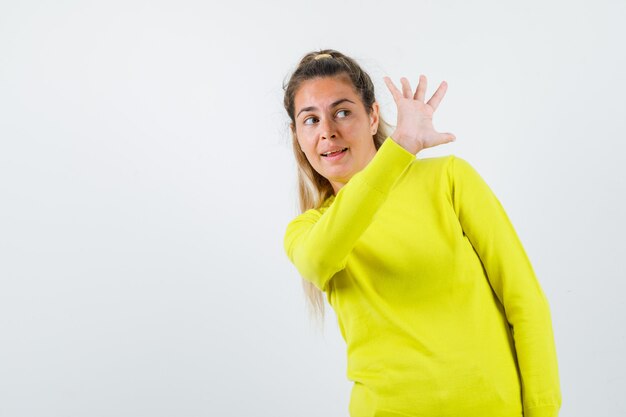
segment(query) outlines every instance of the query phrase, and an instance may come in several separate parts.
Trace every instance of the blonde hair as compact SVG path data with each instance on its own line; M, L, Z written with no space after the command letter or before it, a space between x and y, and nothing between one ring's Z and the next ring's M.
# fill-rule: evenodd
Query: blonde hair
M372 111L372 107L375 101L374 86L369 76L354 60L339 52L331 49L325 49L315 52L310 52L303 57L287 82L283 84L284 96L284 106L291 120L291 128L292 146L297 165L298 190L299 206L301 214L311 208L318 209L326 199L334 194L333 188L327 179L314 170L299 145L295 130L295 95L302 82L310 79L346 75L360 97L368 113ZM303 278L302 283L310 312L323 321L325 313L324 295L315 285ZM388 136L389 126L379 115L379 124L377 132L373 137L375 147L377 151Z

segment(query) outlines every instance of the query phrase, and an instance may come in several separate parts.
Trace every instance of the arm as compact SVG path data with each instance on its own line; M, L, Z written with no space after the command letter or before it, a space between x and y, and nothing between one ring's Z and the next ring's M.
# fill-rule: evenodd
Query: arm
M402 173L415 159L414 155L422 149L453 141L456 137L450 133L438 133L433 127L432 116L446 93L448 83L442 82L429 101L424 102L427 83L426 76L421 76L414 94L407 79L402 77L402 92L398 89L388 77L384 79L393 97L398 109L398 123L392 137L388 137L367 166L352 177L337 193L329 206L309 210L299 216L288 225L284 240L285 251L302 276L321 290L325 291L330 278L345 267L347 259L355 244L371 222L375 214L386 198L392 186Z
M416 157L400 146L392 138L387 138L368 165L352 177L348 183L339 190L329 207L307 210L288 224L284 239L284 248L289 258L304 278L310 281L320 289L324 291L328 282L333 275L344 268L348 256L357 241L372 221L373 217L385 200L394 183Z
M477 252L485 268L491 286L504 307L507 319L512 328L522 382L524 417L557 417L561 402L561 397L556 352L548 302L519 239L500 202L478 173L464 159L452 157L450 171L452 181L453 205L464 232Z

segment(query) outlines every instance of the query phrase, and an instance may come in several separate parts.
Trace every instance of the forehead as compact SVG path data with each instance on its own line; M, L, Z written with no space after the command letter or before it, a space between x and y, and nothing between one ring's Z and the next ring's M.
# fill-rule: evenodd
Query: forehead
M332 77L315 78L302 82L295 95L294 100L296 112L303 107L314 106L318 107L328 105L338 99L347 98L355 102L361 101L350 80L347 76L336 76Z

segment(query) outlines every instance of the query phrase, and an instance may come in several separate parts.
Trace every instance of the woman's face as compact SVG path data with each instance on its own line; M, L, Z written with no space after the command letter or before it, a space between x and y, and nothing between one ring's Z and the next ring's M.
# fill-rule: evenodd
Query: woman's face
M356 173L363 169L376 154L373 136L377 131L379 119L378 115L379 107L375 102L369 115L347 76L336 76L311 79L302 83L295 95L295 131L298 142L312 167L330 182L336 194L343 185Z

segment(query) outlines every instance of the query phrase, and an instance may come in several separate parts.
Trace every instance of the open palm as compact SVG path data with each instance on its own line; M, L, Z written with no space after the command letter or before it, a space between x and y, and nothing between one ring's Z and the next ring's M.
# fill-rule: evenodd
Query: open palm
M439 133L434 129L432 120L434 113L445 95L447 88L447 84L444 80L428 102L424 102L427 84L426 76L420 75L418 85L414 94L406 77L401 77L402 91L398 89L388 76L383 78L393 97L397 107L397 126L391 137L407 150L415 154L423 149L454 141L456 137L451 133Z

